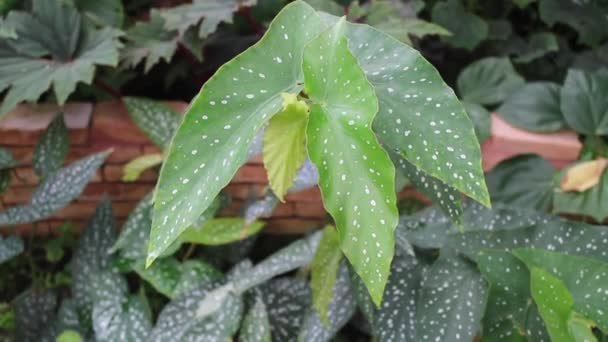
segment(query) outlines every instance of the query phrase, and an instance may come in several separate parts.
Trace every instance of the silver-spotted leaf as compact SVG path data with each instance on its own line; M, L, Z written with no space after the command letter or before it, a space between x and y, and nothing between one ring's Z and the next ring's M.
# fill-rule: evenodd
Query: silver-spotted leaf
M50 124L38 142L34 150L32 160L34 170L39 177L44 179L59 169L63 163L68 151L69 145L69 140L68 131L64 121L63 113L58 113L55 118Z
M424 277L416 315L416 334L418 339L424 341L439 341L450 339L457 341L472 341L481 328L481 320L485 310L487 295L487 286L481 275L474 266L464 259L456 255L441 256L431 267Z
M54 317L57 304L57 296L53 291L46 289L30 288L15 299L15 327L16 333L15 340L19 342L37 341L48 325L52 323Z
M9 236L5 238L0 236L0 264L5 262L22 253L24 248L23 240L18 236Z
M64 331L72 331L81 335L84 336L88 330L89 327L84 324L79 317L77 305L73 299L64 299L61 304L53 322L47 326L44 332L40 338L40 342L60 342L59 337Z
M378 109L378 101L371 85L349 49L344 33L346 23L343 19L309 43L304 51L303 66L306 92L311 100L309 122L307 130L309 156L319 171L319 183L325 208L333 217L339 234L341 249L364 281L376 303L381 302L384 287L387 280L394 249L394 231L398 215L394 189L395 169L388 155L378 143L371 126Z
M101 152L81 159L54 173L48 177L44 181L35 191L29 204L21 206L12 207L3 212L0 212L0 226L18 224L32 222L50 216L56 211L64 207L74 199L78 197L97 170L106 159L108 152Z
M336 229L332 226L326 226L323 231L323 235L311 264L311 284L313 303L313 307L316 309L320 319L325 325L329 325L328 316L328 307L332 301L337 275L342 257L342 253L340 249L340 243Z
M191 225L209 205L223 187L227 184L247 157L247 148L265 122L280 109L282 92L298 93L301 88L301 58L304 45L320 31L323 25L312 8L301 1L286 6L277 16L262 39L256 44L220 68L214 76L205 84L197 97L193 100L171 145L167 159L163 166L154 200L155 206L150 242L148 263L152 262L166 248L173 242L184 229Z
M252 224L257 220L261 218L267 218L271 216L274 210L280 201L278 197L269 189L261 199L257 199L250 203L246 203L243 212L243 216L247 225Z
M339 268L336 281L332 284L333 289L328 307L326 308L327 322L323 322L318 311L313 308L309 309L298 337L298 341L303 342L321 342L330 341L336 334L341 329L347 324L354 314L356 310L356 301L352 289L348 267L346 263L342 262Z
M346 33L350 47L374 88L379 102L379 110L372 128L382 143L388 148L401 154L419 169L487 206L490 204L481 166L481 154L473 126L466 113L464 108L452 90L444 83L436 69L414 49L373 28L363 25L349 24Z
M261 286L261 292L262 298L266 306L271 329L272 341L281 342L288 342L297 340L298 334L304 322L305 315L310 308L311 302L311 291L305 280L293 278L279 278L266 283Z
M253 300L253 303L246 314L240 328L239 341L246 342L271 342L271 329L266 305L260 295L256 295Z
M223 274L213 266L201 260L186 260L180 264L180 275L174 288L172 294L173 298L174 298L188 292L198 286L204 283L220 279Z
M146 255L146 244L148 240L151 223L152 207L151 194L148 194L139 202L135 208L129 215L121 230L120 234L109 252L112 253L119 251L121 257L132 260L136 260L145 259Z
M159 147L165 149L169 144L174 134L178 127L180 121L180 117L177 113L164 103L145 98L137 97L125 97L123 100L127 108L130 117L145 134L149 137L151 141Z

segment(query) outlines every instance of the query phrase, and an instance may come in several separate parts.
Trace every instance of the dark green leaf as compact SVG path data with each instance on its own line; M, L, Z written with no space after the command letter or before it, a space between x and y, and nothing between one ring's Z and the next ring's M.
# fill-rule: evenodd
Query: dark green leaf
M497 110L498 114L508 122L513 125L530 131L539 132L552 132L564 128L566 124L560 108L560 86L554 83L546 82L536 82L527 84L513 93L505 101Z
M123 5L121 0L106 0L102 1L94 0L74 0L75 6L97 25L102 26L112 26L117 28L121 28L124 20L125 15Z
M486 181L494 202L500 202L514 206L529 209L534 209L542 211L546 211L551 207L553 200L553 190L555 183L554 178L555 170L551 164L541 157L537 155L522 155L500 162L487 176Z
M557 37L553 33L545 32L532 34L529 38L529 41L521 49L514 51L517 57L513 59L515 63L529 63L551 52L559 51L559 47Z
M109 252L112 253L119 251L121 257L132 260L140 260L146 257L146 246L149 236L149 232L151 225L152 205L151 198L151 194L148 194L139 202L135 208L129 215L121 230L121 233Z
M246 342L272 342L271 333L271 329L267 310L262 298L258 294L254 299L253 305L249 309L242 322L239 335L239 341Z
M449 1L436 3L432 11L432 21L446 28L453 35L442 38L454 47L472 50L488 37L488 24L480 17L468 11L464 8L459 0L451 0Z
M47 326L42 336L40 337L42 342L59 342L57 340L62 333L66 331L70 331L77 332L84 336L90 328L84 324L79 317L77 305L73 299L64 299L61 304L52 324L48 325Z
M261 285L261 292L263 300L266 305L271 329L272 340L276 342L288 342L297 340L298 333L303 325L305 316L310 308L311 302L311 292L306 281L293 278L280 278Z
M608 5L600 1L594 1L576 2L564 0L540 0L539 9L541 19L549 25L554 25L557 23L563 23L572 27L578 32L578 42L593 46L597 44L608 36L608 23L607 19L604 15L608 9Z
M582 134L591 135L603 135L608 134L608 99L604 96L608 91L608 70L602 70L592 73L576 70L569 70L563 86L561 89L561 110L568 125L576 131Z
M480 143L484 142L491 134L491 115L489 111L481 105L475 103L467 102L462 102L470 118L474 125L476 135Z
M558 188L554 190L553 212L589 216L599 222L603 222L608 215L608 209L604 204L608 199L608 192L605 190L608 189L608 173L604 172L596 185L589 189L583 192L571 191L566 192ZM565 177L564 174L568 169L564 169L561 174L561 178Z
M461 97L464 101L486 105L492 105L497 104L503 101L512 93L519 88L524 85L525 81L516 71L508 58L501 58L489 57L477 61L467 66L459 75L457 81L457 89Z
M249 143L253 140L259 128L279 109L281 102L280 93L297 93L303 88L298 84L302 78L300 61L304 44L315 36L323 27L313 9L302 2L296 2L287 6L279 13L262 39L255 45L224 66L206 83L201 92L192 102L174 139L167 159L163 166L155 197L155 209L150 241L148 264L150 263L205 211L222 188L227 184L245 160Z
M19 296L15 301L15 311L16 341L20 342L37 341L40 336L44 331L47 325L51 323L57 306L57 298L54 292L44 289L31 288Z
M180 275L173 290L173 297L176 297L188 292L201 284L215 280L221 279L222 273L211 265L201 260L188 260L181 263L180 268Z
M69 146L69 140L68 131L63 118L63 113L58 113L41 137L34 150L32 160L34 169L37 175L41 178L45 178L59 170L63 163L67 154Z
M123 100L128 110L130 117L137 125L150 139L154 143L161 148L166 148L169 144L180 122L180 118L176 112L166 105L160 102L145 98L129 97L125 97Z
M11 170L9 169L3 169L5 170L0 170L0 194L7 190L10 185L11 181Z
M24 249L24 245L22 239L17 236L11 236L4 238L0 235L0 264L5 262L22 253Z
M12 154L11 151L5 148L0 148L0 170L4 170L12 168L18 165L18 162L14 159Z

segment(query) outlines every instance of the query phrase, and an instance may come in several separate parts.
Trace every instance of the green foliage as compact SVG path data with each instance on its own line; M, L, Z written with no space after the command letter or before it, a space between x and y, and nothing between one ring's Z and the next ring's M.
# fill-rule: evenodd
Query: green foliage
M132 160L124 166L122 180L126 182L130 182L135 181L140 177L142 173L149 169L157 166L162 164L164 158L162 154L148 154L136 158Z
M486 105L493 105L501 102L507 98L512 92L520 87L524 84L524 80L517 74L509 60L505 58L487 58L475 62L463 70L459 76L457 82L457 88L460 95L464 101Z
M242 240L258 233L264 227L264 223L258 221L248 224L241 218L217 218L205 222L199 227L191 227L187 229L181 234L179 238L181 242L185 242L209 245L221 245Z
M560 109L560 86L554 83L546 82L534 82L525 85L511 94L497 110L501 117L511 124L529 131L542 132L551 132L556 131L565 127L566 123Z
M311 269L311 285L313 300L313 306L317 311L320 318L324 325L329 325L328 314L328 307L331 301L338 271L342 257L342 253L339 248L339 240L336 229L330 225L324 228L322 237L312 262Z
M33 166L36 173L40 178L45 178L59 170L67 154L69 146L69 140L68 131L63 118L63 113L59 113L50 124L36 146L33 155Z
M433 21L446 28L453 35L442 38L455 47L469 50L473 50L480 42L487 38L489 29L488 25L483 19L476 15L467 11L465 7L461 4L459 0L449 0L447 1L437 2L433 8L432 13L432 17Z
M163 149L168 146L179 124L180 118L177 113L168 106L160 102L144 98L132 97L125 97L123 100L127 108L130 117L137 125L148 137L154 144Z
M604 135L608 134L608 103L603 95L608 87L608 70L603 70L593 73L587 73L575 70L569 71L562 88L560 96L561 100L561 109L563 113L565 121L576 131L582 134L589 135Z
M0 264L5 262L9 260L22 253L24 249L23 240L17 236L10 236L5 238L0 237Z

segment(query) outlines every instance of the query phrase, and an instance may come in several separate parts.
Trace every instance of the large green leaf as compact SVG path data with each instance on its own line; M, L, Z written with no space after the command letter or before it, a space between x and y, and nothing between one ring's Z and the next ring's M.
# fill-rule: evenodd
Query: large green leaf
M125 13L122 2L121 0L108 0L101 2L94 0L73 0L76 7L87 17L96 24L102 26L106 25L121 28L124 20Z
M243 218L218 218L206 221L199 227L191 227L187 229L180 235L179 240L185 242L209 245L222 245L245 239L258 233L264 226L264 222L257 221L247 224Z
M48 325L52 322L57 304L57 296L53 291L45 289L30 288L15 299L15 319L16 333L15 340L19 342L37 341Z
M481 166L481 155L473 127L463 107L451 89L444 83L436 69L415 50L383 33L364 25L349 24L346 33L350 47L374 88L379 101L379 110L373 126L374 131L382 143L388 148L401 154L421 171L462 192L489 207L489 197L483 178L483 172Z
M280 109L282 92L297 93L303 88L298 83L302 81L301 60L304 44L315 36L323 27L313 9L300 1L287 6L279 13L262 39L255 45L225 65L206 83L198 96L193 100L173 141L167 159L162 168L158 187L155 196L155 210L149 250L149 264L171 244L184 229L191 225L210 204L222 187L228 184L240 165L245 161L248 146L261 126Z
M347 41L343 34L346 22L342 20L314 39L305 49L303 63L306 92L312 101L307 132L309 157L319 170L319 184L326 209L335 220L342 250L366 284L375 302L381 303L383 289L387 280L394 249L394 228L397 222L397 213L394 182L395 174L394 167L388 155L378 143L370 127L379 106L374 91L354 57L348 49Z
M541 157L537 155L522 155L501 162L488 174L486 179L493 201L507 204L518 207L543 211L550 209L553 201L553 189L555 185L555 170L551 164Z
M339 247L340 243L337 231L333 226L326 226L323 231L323 235L311 264L311 287L314 307L317 311L322 322L327 325L329 324L328 317L328 307L332 299L335 284L338 271L342 257L342 253Z
M69 140L68 131L63 118L63 113L58 113L54 120L50 124L40 139L34 150L32 160L34 169L37 175L44 179L59 169L62 165L67 154L69 146Z
M416 317L416 334L419 340L440 341L451 338L466 341L472 340L477 334L481 327L481 320L484 314L487 296L487 285L475 267L462 258L456 255L447 255L442 257L431 266L428 272L424 277L419 301L417 306Z
M81 159L54 173L46 178L42 184L35 190L29 204L21 206L12 207L0 213L0 226L32 222L47 217L68 204L74 199L78 197L97 170L105 160L110 152L101 152Z
M5 262L22 253L24 248L23 240L18 236L11 236L4 238L0 236L0 264Z
M287 191L292 185L298 169L301 167L306 155L306 131L308 120L308 106L304 101L298 100L296 94L282 94L283 100L283 107L281 111L271 118L268 126L265 131L264 138L264 149L263 153L264 161L264 165L267 171L270 185L275 195L282 200Z
M516 72L508 58L501 58L489 57L477 61L467 66L459 75L457 81L457 88L461 98L465 101L487 105L493 105L503 101L516 90L525 84L525 80Z
M72 275L72 294L80 310L84 311L85 315L90 315L92 311L94 302L94 294L98 285L98 281L97 277L98 273L109 270L112 265L111 257L109 251L116 238L116 232L111 203L108 199L104 199L99 205L94 214L91 218L84 232L80 238L69 265L69 269Z
M560 109L560 86L554 83L548 82L533 82L525 85L511 94L497 110L498 114L508 122L513 125L530 131L539 132L551 132L556 131L565 127L566 123Z
M180 119L179 115L168 106L160 102L145 98L133 97L125 97L123 100L127 108L130 117L137 125L150 139L154 143L161 148L166 148L169 144L179 124Z
M32 4L32 12L11 11L6 18L6 24L14 28L18 38L10 39L0 39L0 91L10 88L3 101L0 111L1 115L12 109L18 103L24 101L35 101L52 86L58 102L62 105L80 82L88 84L92 82L97 65L115 66L118 62L118 48L122 45L118 39L121 32L109 27L98 30L84 25L81 16L75 8L58 1L34 0Z
M608 332L608 318L606 314L606 308L608 308L608 291L604 288L608 281L608 263L585 257L568 255L545 250L523 249L516 249L513 253L526 264L533 273L535 268L539 268L562 281L572 296L572 306L575 311L594 321L603 332Z
M270 324L266 305L260 295L256 295L253 300L253 303L246 314L240 328L239 341L246 342L272 342Z
M449 1L439 2L434 5L432 12L432 21L446 28L453 35L442 38L455 47L471 50L478 46L481 42L487 38L489 29L487 23L480 17L470 12L461 4L460 0L447 0Z
M553 198L553 212L560 213L582 215L590 217L594 219L598 222L603 222L608 215L608 209L605 204L608 199L608 192L605 190L608 189L608 173L604 172L599 180L598 184L587 190L582 192L572 191L566 192L556 187ZM561 174L561 178L565 177L564 174L568 169L564 169Z
M608 91L608 70L602 70L592 73L576 70L569 70L563 86L561 89L561 110L568 125L576 131L582 134L591 135L603 135L608 134L608 99L604 96Z
M218 281L211 281L203 284L187 292L170 302L160 313L156 323L147 340L160 342L177 340L198 341L204 342L211 341L225 341L233 335L239 329L243 308L242 298L232 293L231 288Z
M313 308L309 309L298 337L298 341L321 342L330 341L336 334L341 329L349 322L356 310L356 301L352 289L348 267L346 263L342 262L338 270L337 279L333 285L332 295L328 304L326 315L327 315L327 322L323 322L318 311Z
M608 37L608 19L603 15L608 9L606 3L599 1L588 1L580 2L576 1L554 0L541 0L539 6L540 18L549 25L554 25L557 23L563 23L568 25L575 29L578 33L578 41L585 44L594 46L600 43L604 38Z
M92 316L93 320L93 327L96 341L141 341L145 340L151 329L151 325L150 319L147 315L144 304L138 296L129 295L127 282L122 276L116 273L108 272L101 272L96 275L95 287L92 294L94 303Z

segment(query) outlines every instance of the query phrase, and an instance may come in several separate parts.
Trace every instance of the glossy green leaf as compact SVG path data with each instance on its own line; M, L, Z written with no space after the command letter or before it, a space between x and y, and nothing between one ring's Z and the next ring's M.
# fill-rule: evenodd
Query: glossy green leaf
M253 299L253 303L246 314L240 328L239 341L246 342L272 342L270 324L266 305L260 295L258 295Z
M581 341L598 342L598 339L595 335L593 331L594 323L581 316L581 315L575 312L572 312L567 323L568 325L568 331L575 341Z
M346 35L349 41L349 46L375 89L379 102L379 111L372 127L379 139L387 148L400 153L420 170L432 176L489 207L489 197L483 178L479 146L472 127L463 107L451 89L447 87L434 67L415 50L383 33L364 25L348 24Z
M145 340L149 333L152 325L140 297L129 295L127 282L122 276L116 273L106 272L101 272L95 275L96 279L92 294L94 303L92 317L93 328L96 341L116 341L120 340L131 341L141 341Z
M350 52L344 35L345 21L342 20L309 43L304 52L303 64L306 92L312 101L307 132L309 157L319 170L319 183L325 208L334 218L339 235L342 250L368 287L376 304L381 302L383 290L387 280L394 249L394 230L397 220L397 213L394 182L395 174L394 167L388 155L379 144L371 128L371 124L378 109L377 99L372 86L367 80L355 57Z
M30 288L16 298L14 305L15 315L16 341L37 341L45 330L46 326L52 322L57 304L57 296L53 291L45 289Z
M125 97L123 100L127 108L130 117L137 125L150 139L154 144L163 149L168 146L180 122L180 118L178 114L168 106L161 102L139 97Z
M345 14L345 8L334 1L320 0L305 0L305 2L312 6L315 10L325 12L330 14L339 16Z
M416 334L418 339L432 341L436 340L440 341L449 338L465 341L472 340L477 334L481 327L481 320L484 314L487 296L487 285L475 267L462 258L455 255L442 257L432 265L422 281L422 287L416 313Z
M297 99L297 95L293 94L282 94L283 100L283 107L281 111L271 118L268 126L265 131L264 138L264 148L263 152L264 164L267 172L270 185L275 195L284 202L284 196L292 185L297 171L302 165L306 156L306 129L308 122L308 105L303 101Z
M206 83L198 96L193 100L173 141L167 159L162 168L158 187L155 196L155 208L150 242L148 263L152 262L159 254L173 242L184 229L191 225L210 204L222 187L228 184L240 165L244 163L248 146L258 130L281 107L281 93L298 93L302 87L297 83L301 81L301 57L304 44L315 36L323 26L313 9L302 2L295 2L285 7L277 16L264 36L259 42L225 65Z
M476 135L480 143L484 142L491 134L491 114L487 109L480 105L475 103L467 102L462 102L470 118L474 125Z
M166 341L183 340L204 342L209 341L224 341L231 337L239 329L243 308L243 303L241 298L230 291L231 287L226 287L221 281L212 281L201 285L176 298L163 308L158 317L157 322L146 340L159 342Z
M413 185L418 190L430 198L432 202L440 207L445 214L455 221L459 221L462 214L462 204L459 192L435 178L421 171L403 157L392 154L393 160L396 160L395 165Z
M63 118L63 113L58 113L55 118L50 124L38 142L34 150L32 160L34 170L39 177L44 179L59 169L62 165L68 152L69 144L69 140L68 131Z
M533 273L535 268L539 268L560 280L572 296L572 306L574 310L597 324L598 328L604 332L608 331L608 318L605 313L608 306L608 294L604 286L608 283L608 263L587 257L568 255L545 250L531 249L516 249L512 253L523 261Z
M551 164L541 157L537 155L521 155L516 157L503 161L496 166L487 176L486 181L494 202L499 202L518 207L543 211L547 211L551 206L553 201L553 189L555 185L554 175L556 171Z
M0 236L0 264L5 262L20 254L24 251L24 247L23 240L18 236L11 236L4 238Z
M337 231L333 226L326 226L323 231L323 235L311 264L311 281L310 285L312 290L313 304L323 324L329 325L328 314L328 308L332 299L338 271L342 257L342 253L340 249L340 243Z
M452 33L452 36L442 38L453 46L459 48L463 48L471 51L487 38L489 29L487 23L480 17L470 12L457 0L450 0L443 2L439 2L435 4L432 10L432 21L442 26Z
M539 9L541 19L546 23L553 26L557 23L563 23L572 27L578 32L578 42L592 46L596 45L608 36L608 22L606 18L603 14L608 10L608 6L602 2L591 1L581 2L574 2L558 0L540 0Z
M77 331L71 330L65 330L57 337L56 341L59 342L82 342L82 337Z
M598 222L603 222L608 215L608 208L603 204L608 198L608 194L605 190L608 186L608 173L604 172L599 180L598 184L587 190L582 192L572 191L567 192L557 188L554 190L553 213L562 213L588 216L594 219ZM564 173L567 169L562 171L561 178L564 178Z
M460 74L457 80L457 88L460 95L464 101L486 105L493 105L503 101L516 90L523 86L525 82L523 78L516 72L508 58L501 58L489 57L477 61L466 67Z
M164 157L162 154L146 154L138 157L132 160L124 166L123 171L122 181L127 182L132 182L137 180L141 175L144 171L162 164Z
M571 312L573 303L572 297L565 286L560 280L541 268L533 267L530 270L530 284L532 296L537 304L541 316L545 323L552 341L562 341L566 342L570 341L575 342L568 330L568 326L567 322Z
M352 289L348 267L346 263L342 262L337 271L337 278L332 285L333 287L330 300L326 308L327 322L323 322L317 310L310 308L307 314L298 337L298 341L322 342L329 341L350 321L356 310L356 301Z
M262 298L267 307L269 320L271 329L272 340L278 342L288 342L297 340L298 334L304 322L305 316L310 308L311 302L311 292L305 280L293 278L278 278L262 285L261 290Z
M181 242L186 242L207 245L222 245L245 239L250 236L258 233L264 226L264 222L257 221L247 225L243 218L217 218L205 222L202 226L197 228L191 227L187 229L181 234L179 238Z
M540 132L551 132L559 130L565 127L566 123L560 109L560 86L554 83L546 82L533 82L525 85L511 94L497 110L497 113L508 122L515 126L529 131Z
M105 270L109 270L112 264L111 257L109 250L114 243L116 238L116 231L111 202L107 199L103 199L97 208L94 214L90 219L84 231L79 240L70 262L69 267L72 277L72 294L78 306L86 315L90 315L94 304L93 298L98 284L97 274Z
M107 27L97 30L84 25L81 15L71 6L58 1L34 0L32 4L32 12L11 11L6 18L6 24L14 28L18 39L5 39L0 42L0 91L8 90L0 108L0 115L4 114L22 101L36 101L46 91L53 87L58 103L63 105L69 95L75 91L77 83L91 84L97 66L115 66L118 62L118 49L121 45L119 39L120 31ZM50 56L48 60L40 57Z
M63 168L46 178L33 193L30 203L25 205L12 207L0 213L0 226L18 224L31 222L45 218L51 215L56 211L64 207L81 194L87 184L95 174L98 168L102 165L109 153L110 152L101 152L81 159Z
M576 70L569 70L563 86L561 89L561 110L568 125L579 133L589 135L603 135L608 134L608 100L604 95L608 90L608 70L602 70L592 73Z

